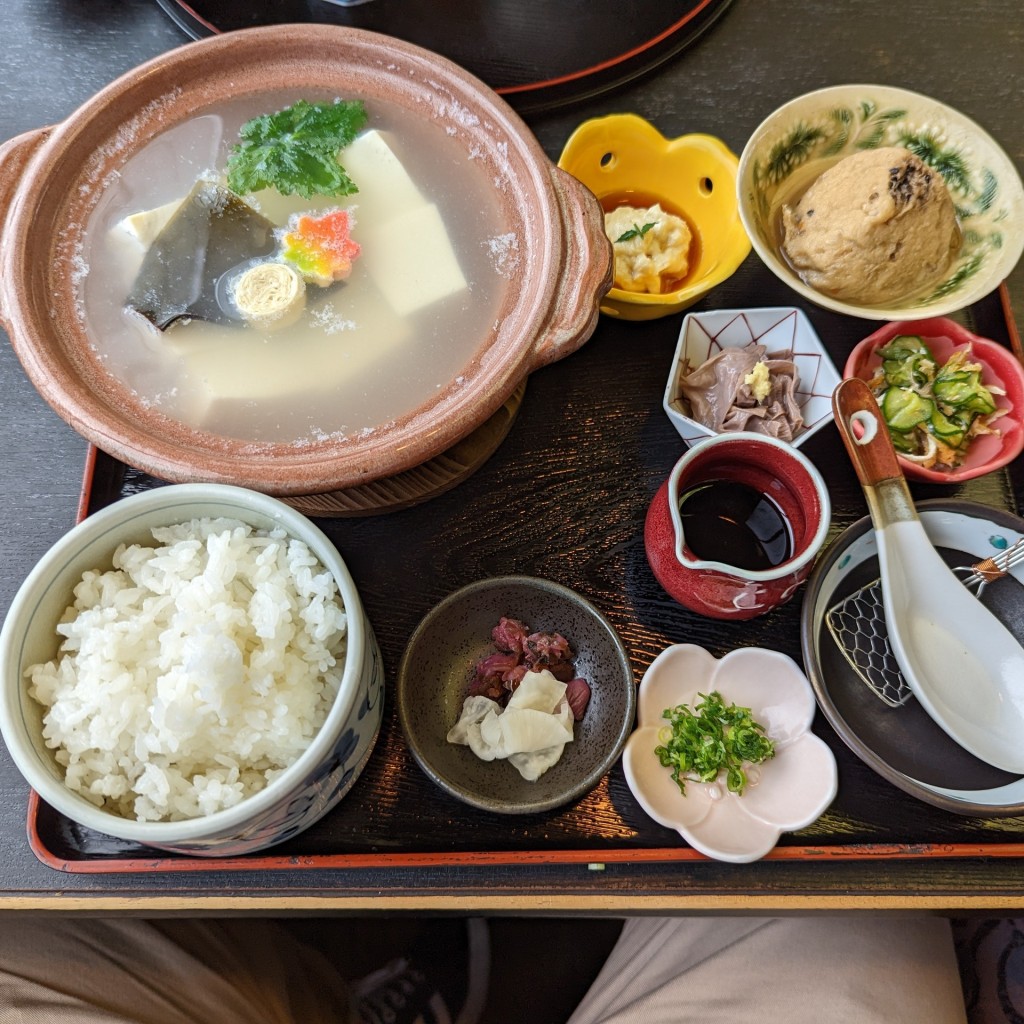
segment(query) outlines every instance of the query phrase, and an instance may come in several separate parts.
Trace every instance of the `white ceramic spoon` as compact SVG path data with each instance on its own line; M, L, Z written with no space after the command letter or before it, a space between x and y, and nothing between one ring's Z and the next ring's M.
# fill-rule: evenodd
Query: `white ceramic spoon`
M886 624L891 647L909 687L928 714L959 744L986 762L1010 772L1024 775L1024 649L996 617L964 587L931 544L919 519L883 419L868 384L853 378L842 381L832 395L835 419L866 496L877 542Z

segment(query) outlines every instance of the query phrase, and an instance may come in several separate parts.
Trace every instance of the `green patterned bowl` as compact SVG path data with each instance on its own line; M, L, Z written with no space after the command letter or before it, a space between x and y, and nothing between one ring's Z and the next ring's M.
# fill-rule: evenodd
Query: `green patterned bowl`
M846 85L822 89L794 99L771 114L752 134L741 155L738 176L738 198L741 219L757 254L776 275L811 302L836 311L875 320L913 320L944 315L972 304L999 286L1018 262L1024 247L1024 188L1016 168L1002 149L980 126L946 105L914 92L878 85ZM778 220L781 203L794 200L825 169L852 153L884 146L903 146L941 174L954 201L962 233L962 246L944 278L895 306L854 305L823 294L801 280L780 252Z

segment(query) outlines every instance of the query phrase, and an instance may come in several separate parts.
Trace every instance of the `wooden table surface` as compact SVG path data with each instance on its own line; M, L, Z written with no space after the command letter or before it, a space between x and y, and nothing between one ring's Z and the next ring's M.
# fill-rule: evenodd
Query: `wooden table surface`
M630 649L638 677L662 647L685 640L702 643L718 655L739 644L763 644L800 656L795 610L724 628L680 609L657 588L643 555L641 532L646 505L684 448L660 409L661 394L680 324L680 316L639 325L604 320L581 352L530 377L520 418L493 459L461 487L417 509L351 523L351 565L381 641L391 682L406 637L430 604L480 575L519 572L548 576L586 593L609 615ZM0 910L196 912L453 911L592 913L889 910L1012 910L1024 905L1024 869L1018 856L891 857L880 851L858 859L768 860L743 867L706 861L609 863L596 872L586 864L438 865L225 872L212 867L174 874L59 872L37 860L26 841L27 786L0 746ZM1018 0L967 5L951 0L867 0L846 6L830 0L736 0L698 42L658 70L610 94L526 119L553 160L577 123L606 113L631 110L653 121L667 137L701 131L719 136L736 152L767 113L797 94L833 84L867 82L907 87L947 102L987 127L1020 169L1024 164L1023 8ZM9 0L4 9L0 140L64 118L95 91L137 63L188 41L152 0ZM0 610L4 611L35 561L74 523L87 445L38 398L8 344L0 345L0 531ZM800 303L751 256L736 275L702 302L699 309ZM842 498L834 533L866 511L832 426L808 450ZM840 366L850 339L869 333L872 327L804 306ZM964 495L1018 507L1024 494L1007 478ZM938 812L928 819L930 844L956 831L957 821ZM1024 311L1024 269L1017 267L1007 284L1013 307ZM849 755L841 759L841 784L853 785L867 770ZM880 801L909 799L875 779ZM999 827L1024 832L1024 821Z

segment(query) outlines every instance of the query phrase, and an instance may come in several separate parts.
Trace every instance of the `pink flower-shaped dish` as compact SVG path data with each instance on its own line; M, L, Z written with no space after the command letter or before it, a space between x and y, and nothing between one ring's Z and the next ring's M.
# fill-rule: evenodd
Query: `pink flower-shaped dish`
M940 317L923 320L891 322L887 324L859 343L850 353L844 371L844 378L857 377L869 381L882 362L877 351L899 334L916 335L922 337L940 364L945 362L954 350L968 346L973 360L982 365L981 384L998 387L1002 392L995 395L997 409L1006 410L993 424L998 433L976 437L971 443L963 463L954 469L927 468L897 453L898 462L908 478L939 484L958 484L1001 468L1019 456L1024 449L1024 369L1011 351L995 341L974 334L953 320Z
M757 648L736 648L719 661L700 646L681 644L667 648L652 663L639 686L638 725L624 748L623 763L628 785L643 809L660 824L678 831L690 845L711 858L742 864L761 858L775 846L782 832L808 827L829 806L837 793L837 766L830 748L810 731L816 706L811 685L795 662L783 653ZM748 770L748 785L741 797L728 791L723 781L716 783L687 782L685 796L654 752L665 723L663 711L680 704L696 705L700 696L717 690L726 702L750 708L755 720L763 725L776 750L774 758Z

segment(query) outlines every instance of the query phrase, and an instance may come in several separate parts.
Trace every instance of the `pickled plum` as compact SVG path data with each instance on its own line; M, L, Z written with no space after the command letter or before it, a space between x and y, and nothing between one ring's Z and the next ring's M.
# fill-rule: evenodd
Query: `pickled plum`
M550 631L531 632L521 620L503 616L491 631L491 639L498 651L481 658L475 665L473 678L468 689L469 696L484 696L504 705L528 672L548 671L556 680L567 684L566 696L573 711L574 720L582 720L590 697L590 687L587 681L577 676L573 662L573 652L567 639L558 632Z

